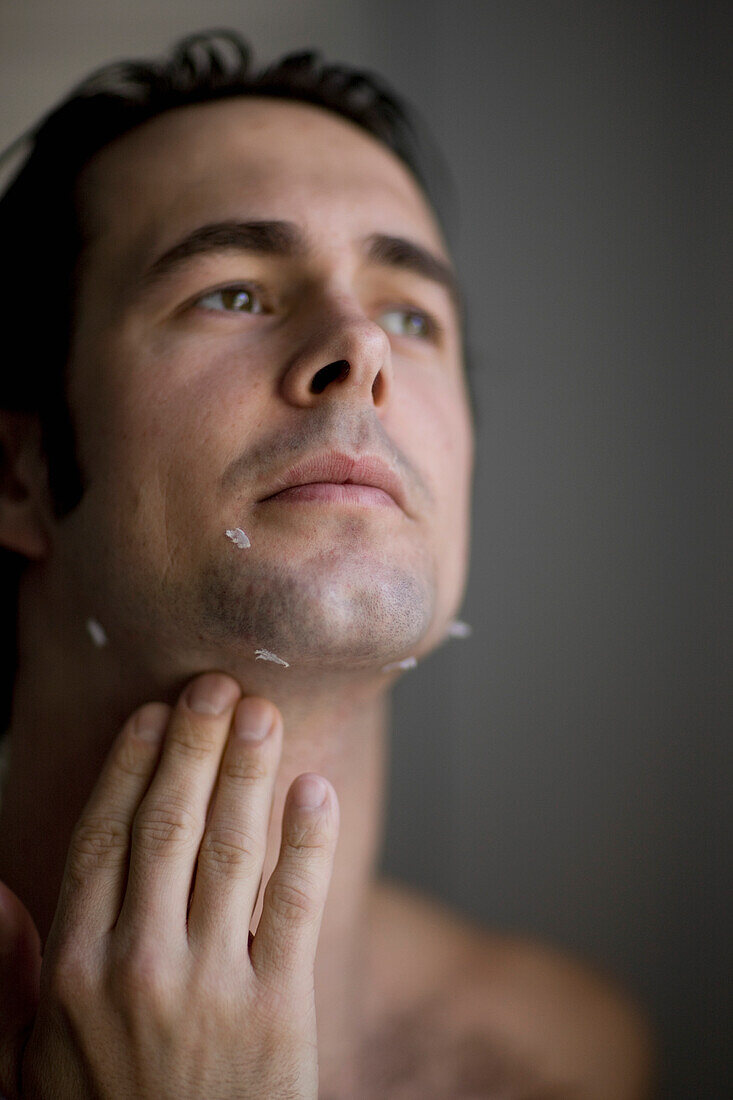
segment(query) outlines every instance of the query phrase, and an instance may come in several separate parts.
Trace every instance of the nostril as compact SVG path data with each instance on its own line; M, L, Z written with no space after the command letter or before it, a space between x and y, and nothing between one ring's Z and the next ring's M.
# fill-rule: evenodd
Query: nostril
M381 405L385 395L385 384L382 370L379 371L374 380L371 391L374 402L377 406Z
M333 381L343 381L348 375L350 371L350 366L347 360L338 360L320 369L313 377L310 388L312 393L319 394Z

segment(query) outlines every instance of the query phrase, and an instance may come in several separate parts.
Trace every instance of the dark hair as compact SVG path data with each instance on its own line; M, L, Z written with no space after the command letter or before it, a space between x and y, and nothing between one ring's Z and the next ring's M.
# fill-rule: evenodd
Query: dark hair
M430 173L443 189L450 187L450 177L429 135L412 109L405 106L379 77L343 66L325 64L316 50L292 53L258 72L252 67L250 47L231 30L195 33L181 40L167 58L151 61L122 61L103 66L74 88L68 96L7 150L4 158L30 144L30 153L0 201L0 238L3 242L2 308L25 341L23 354L33 365L6 365L0 376L0 408L38 413L48 462L51 494L57 518L66 514L78 503L83 491L66 399L66 369L74 316L75 272L82 241L76 184L80 171L96 152L120 136L167 110L232 96L251 95L285 98L316 104L356 123L393 151L411 171L436 210L439 206ZM16 623L17 582L25 561L8 550L0 550L0 617L8 629ZM38 282L40 270L54 293L38 308L29 291ZM422 165L431 160L431 173Z

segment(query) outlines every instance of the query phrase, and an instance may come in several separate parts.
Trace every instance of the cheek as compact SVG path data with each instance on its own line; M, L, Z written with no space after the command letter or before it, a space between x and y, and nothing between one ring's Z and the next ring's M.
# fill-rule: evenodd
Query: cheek
M394 417L385 421L386 428L423 475L433 495L436 516L447 522L452 517L454 521L466 515L473 452L472 429L465 393L457 380L447 379L442 384L405 386L399 396Z
M458 601L465 580L469 537L471 476L473 459L473 432L466 394L461 385L453 379L446 379L445 384L430 386L413 386L403 394L397 404L397 422L385 421L385 427L422 475L433 494L432 534L441 581L441 602L447 607Z
M127 341L119 339L114 346L96 347L94 378L86 379L78 375L71 395L75 422L85 426L78 439L79 456L88 486L86 509L88 524L100 523L109 533L112 545L127 545L130 552L163 565L192 552L198 520L210 503L222 470L247 444L249 435L256 431L261 394L256 384L248 386L246 396L232 384L231 360L212 364L212 356L199 348L199 354L183 353L180 344L160 340L140 350L127 348Z
M169 562L190 563L196 560L201 548L218 530L216 519L221 514L222 537L226 526L221 491L221 478L232 462L256 439L259 418L257 397L251 392L246 400L229 392L227 400L210 378L206 385L193 385L170 401L165 415L156 415L144 433L131 475L146 520L158 533ZM237 526L235 511L228 526Z

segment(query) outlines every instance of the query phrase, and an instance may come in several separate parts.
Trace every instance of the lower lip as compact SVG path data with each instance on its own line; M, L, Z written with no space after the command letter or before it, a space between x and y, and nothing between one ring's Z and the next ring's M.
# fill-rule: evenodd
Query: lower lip
M299 503L311 502L335 504L353 504L365 506L382 506L397 507L396 502L387 492L374 486L346 483L309 483L291 487L267 498L267 501L277 501Z

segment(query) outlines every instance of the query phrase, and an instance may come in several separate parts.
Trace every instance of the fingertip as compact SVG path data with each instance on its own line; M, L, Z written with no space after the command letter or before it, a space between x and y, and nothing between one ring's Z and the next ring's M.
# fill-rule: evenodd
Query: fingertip
M137 738L146 742L160 742L163 737L172 713L172 708L167 704L160 702L150 702L139 708L132 717L132 731Z
M293 800L298 809L313 810L320 808L325 802L327 795L327 790L325 782L321 777L313 773L307 773L299 778L294 785Z
M230 674L221 672L205 672L195 676L180 695L179 704L188 708L196 715L207 717L219 717L234 708L242 693L241 686Z
M266 738L270 740L278 737L282 731L282 715L276 706L269 700L261 696L245 695L239 702L235 710L233 723L235 734L240 738L246 741L260 741Z
M302 810L312 810L321 809L332 803L338 804L334 788L326 778L318 773L308 772L301 775L294 781L291 789L293 802L296 808Z

